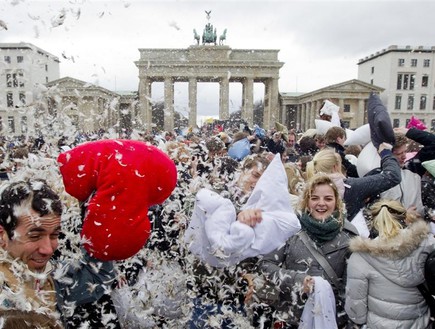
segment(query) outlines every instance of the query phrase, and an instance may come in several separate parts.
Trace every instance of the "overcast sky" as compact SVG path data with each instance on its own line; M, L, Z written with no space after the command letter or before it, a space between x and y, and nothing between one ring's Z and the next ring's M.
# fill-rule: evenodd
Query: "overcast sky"
M7 30L0 28L0 42L26 42L31 43L59 57L61 77L67 76L93 83L114 91L138 89L138 70L134 63L139 57L139 48L186 48L194 44L193 33L194 28L201 33L207 21L205 11L211 10L210 22L217 30L219 36L226 27L227 31L226 45L234 49L279 49L278 59L285 63L280 71L279 92L308 92L333 84L357 78L357 60L392 45L435 46L435 1L206 1L181 1L169 0L149 1L121 0L105 1L71 0L58 1L0 0L0 19L7 25ZM216 84L199 84L198 89L199 115L217 114L219 92ZM230 112L239 108L241 86L232 84L230 91ZM176 107L186 107L187 84L180 84L176 89ZM262 97L262 86L256 86L255 101ZM161 98L158 86L152 98ZM64 20L58 19L64 13Z

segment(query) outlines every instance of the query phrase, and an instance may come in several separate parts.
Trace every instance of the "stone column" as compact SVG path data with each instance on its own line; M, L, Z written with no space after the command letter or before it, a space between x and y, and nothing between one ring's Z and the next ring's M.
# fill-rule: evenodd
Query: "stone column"
M287 126L288 126L289 122L288 123L289 113L287 112L291 111L286 109L290 109L290 106L282 105L281 108L281 117L280 122Z
M219 109L219 119L224 120L230 119L229 118L229 80L226 76L220 80L220 88Z
M242 115L242 119L246 120L249 126L252 126L253 122L253 79L251 78L246 78L243 82L243 96Z
M304 103L303 106L304 106L305 118L305 131L311 128L310 123L310 114L308 106L308 103Z
M268 111L265 111L264 120L263 118L264 127L267 129L274 127L276 121L279 121L278 110L278 96L279 92L278 87L278 78L273 78L267 80L268 88L265 89L268 94L267 99L269 100L268 105Z
M189 112L189 126L192 127L196 127L197 125L197 82L196 78L190 78L189 81L189 88L188 92L189 92L188 98Z
M138 122L139 128L144 127L146 132L152 132L152 107L150 102L151 96L151 79L148 77L141 77L139 84L139 100L140 104L139 111L139 117L134 119Z
M356 127L356 128L361 126L365 124L365 103L364 99L359 99L358 102L358 108L357 112L355 116L357 118Z
M174 127L174 86L172 77L165 77L164 84L164 101L165 105L164 114L164 130L167 131L172 131Z
M338 104L339 102L338 107L339 105L339 111L338 115L341 120L343 114L344 108L344 99L342 98L340 98Z

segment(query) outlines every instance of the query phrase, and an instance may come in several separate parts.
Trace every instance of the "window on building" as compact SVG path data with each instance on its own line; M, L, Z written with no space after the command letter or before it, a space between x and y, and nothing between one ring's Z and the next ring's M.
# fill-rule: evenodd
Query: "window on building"
M409 76L408 74L404 74L403 83L403 89L406 90L408 89L409 80Z
M424 59L423 66L425 67L429 67L430 65L430 59Z
M344 120L342 120L342 127L346 129L349 129L350 125L350 121Z
M425 76L422 76L422 82L421 86L423 87L427 87L428 85L428 81L429 77L427 75L423 75Z
M422 95L420 98L420 110L425 110L426 108L426 102L427 98L426 95Z
M372 78L370 81L371 86L372 85L374 84L374 80Z
M46 80L46 83L50 82L49 81L47 76L45 80Z
M401 106L402 96L400 95L396 95L395 100L395 110L401 110Z
M23 56L17 56L17 63L22 63L24 59Z
M431 122L431 130L434 131L435 129L435 119L432 119Z
M402 74L398 74L397 79L397 90L401 90L402 88L402 84L403 76Z
M8 116L8 129L10 133L15 133L15 124L14 117L12 116Z
M344 112L350 112L351 111L351 107L350 104L344 104L343 111Z
M7 95L7 107L12 107L14 106L13 101L13 94L12 92L8 92Z
M19 73L18 74L19 86L20 88L24 88L25 85L24 80L24 74L25 73L21 72Z
M432 109L435 110L435 95L433 98L433 105Z
M407 109L409 110L413 110L414 106L414 95L410 95L408 96L408 100Z
M5 62L10 64L11 62L11 57L9 56L4 56L4 60Z
M19 93L19 97L20 105L25 106L26 104L26 96L24 92L20 92L22 93Z
M373 65L371 68L371 74L374 74L375 68Z
M403 89L404 90L410 89L408 90L414 90L415 82L415 74L398 74L397 81L397 89L399 90Z
M28 129L27 118L26 116L22 116L21 119L20 125L21 131L21 133L27 133Z
M400 119L393 119L393 128L397 128L400 127Z
M406 119L405 123L405 127L408 126L408 125L410 121L410 119Z
M399 59L398 60L398 66L401 66L399 67L404 66L405 60L401 58Z
M45 69L46 73L48 70L48 66L49 65L45 64Z
M417 59L411 59L411 67L416 67L417 65Z
M6 86L10 88L12 87L12 74L8 73L6 75Z

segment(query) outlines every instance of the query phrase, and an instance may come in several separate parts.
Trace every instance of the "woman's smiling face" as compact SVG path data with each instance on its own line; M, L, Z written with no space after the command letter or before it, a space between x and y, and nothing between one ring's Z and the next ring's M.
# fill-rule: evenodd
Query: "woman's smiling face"
M326 184L317 185L313 190L309 199L308 204L309 211L312 217L317 220L322 221L331 216L336 209L337 204L335 194L333 189L330 185Z

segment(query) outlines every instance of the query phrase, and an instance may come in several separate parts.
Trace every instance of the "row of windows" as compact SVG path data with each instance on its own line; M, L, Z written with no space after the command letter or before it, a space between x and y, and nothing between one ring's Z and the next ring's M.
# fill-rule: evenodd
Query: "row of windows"
M411 59L410 62L410 66L413 67L417 67L418 65L418 60L416 59ZM401 67L405 66L405 59L401 58L399 58L398 61L398 66ZM423 67L429 67L430 65L430 59L424 59L423 62Z
M415 74L411 73L399 73L397 76L397 90L414 90L416 79ZM421 87L428 87L429 83L429 76L424 74L421 78L421 84L420 82Z
M415 104L415 95L408 95L406 109L409 110L414 110ZM419 100L419 104L418 108L421 110L426 110L427 106L427 96L425 95L421 95ZM401 110L402 108L402 95L396 95L395 100L395 110ZM435 95L433 99L432 110L435 110Z
M23 63L24 59L24 57L22 56L16 56L16 62L19 63ZM5 56L4 57L4 61L9 64L11 64L11 56L7 56L9 55Z
M393 119L393 127L395 128L400 127L400 119ZM435 130L435 119L432 119L431 122L430 129ZM408 126L409 123L411 119L406 119L405 125L403 126ZM421 122L425 124L425 119L419 119Z
M7 107L21 106L25 106L26 104L26 96L24 92L20 92L19 95L19 102L18 104L14 104L14 100L13 93L11 92L7 92L6 95Z
M23 72L20 72L16 73L7 73L6 76L6 86L9 88L15 87L19 87L21 88L25 87L24 80L24 76Z
M13 116L8 116L7 119L7 125L5 128L3 124L3 119L4 118L0 117L0 131L2 131L6 128L8 133L16 133L17 127L16 128L15 117ZM26 116L22 116L20 119L20 133L27 133L28 131L28 121Z

